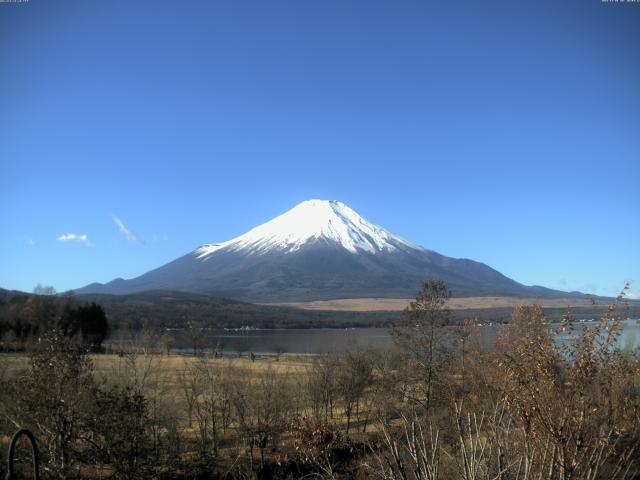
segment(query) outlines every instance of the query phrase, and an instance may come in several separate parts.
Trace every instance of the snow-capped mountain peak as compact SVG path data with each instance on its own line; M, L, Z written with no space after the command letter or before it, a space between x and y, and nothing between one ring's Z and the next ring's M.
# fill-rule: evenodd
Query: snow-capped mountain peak
M308 200L285 213L227 242L202 246L164 265L131 279L120 279L104 284L91 284L77 291L83 293L125 294L152 290L189 292L250 301L269 303L357 298L410 298L426 279L436 278L444 280L455 296L487 296L554 297L563 298L568 294L538 287L525 287L486 265L472 260L450 258L410 243L385 229L366 220L346 205L338 201Z
M204 245L194 251L198 258L204 259L218 250L245 251L252 253L264 253L276 250L286 253L298 251L301 247L311 241L321 240L337 244L352 253L362 251L374 254L383 251L391 252L401 248L421 248L393 234L387 230L366 220L345 204L339 201L317 200L306 200L283 214L257 227L238 237L223 243Z

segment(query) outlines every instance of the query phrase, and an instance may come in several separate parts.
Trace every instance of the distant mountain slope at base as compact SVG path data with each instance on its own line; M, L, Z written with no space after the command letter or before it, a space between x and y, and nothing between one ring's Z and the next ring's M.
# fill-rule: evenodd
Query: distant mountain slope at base
M313 328L390 327L406 318L401 310L308 310L289 306L257 305L216 297L181 292L159 291L150 291L138 294L122 295L106 295L100 294L78 295L77 300L83 302L96 302L103 306L113 326L128 325L135 329L148 325L152 327L185 328L189 322L210 328L237 328L245 326L256 328ZM451 321L455 322L467 318L474 318L480 321L505 322L510 319L514 304L508 303L515 299L506 298L499 300L480 305L476 299L468 302L464 299L453 299L451 306ZM576 318L596 318L605 312L610 299L593 304L583 301L571 302L572 299L546 301L545 310L550 319L559 321L568 310L567 305L572 305L570 309ZM640 302L631 302L623 313L640 318Z
M452 310L480 309L513 308L520 303L528 305L537 304L547 308L586 308L594 305L594 299L588 296L559 298L547 298L499 297L487 296L485 297L453 297L448 300L447 307ZM274 304L264 304L268 306L282 306L312 310L343 311L359 311L363 312L380 311L403 311L413 299L405 298L353 298L345 299L319 300L307 302L286 302ZM600 298L598 304L607 303L613 300L608 298Z
M258 305L205 295L171 291L148 291L141 293L122 295L90 294L75 295L75 300L80 303L96 302L104 308L112 330L127 326L133 329L149 327L156 329L183 329L191 323L206 328L237 328L247 326L254 328L341 328L378 326L388 327L405 319L400 309L368 311L317 309L313 310L277 305ZM526 299L503 298L499 301L491 300L487 303L478 303L478 299L452 299L451 306L451 322L473 317L479 321L504 322L510 318L513 306L504 303L521 300L524 304ZM559 300L544 301L545 311L551 320L560 320L567 311L567 304L573 305L570 309L575 318L596 318L603 313L612 299L601 299L595 304L579 301L574 303L569 298L566 305ZM26 300L30 294L0 289L0 322L4 313L10 314L10 306L13 302ZM619 312L632 318L640 318L640 301L629 301L627 306L620 308ZM66 302L65 296L58 297L62 303ZM357 299L364 302L369 299ZM393 302L404 302L397 299Z

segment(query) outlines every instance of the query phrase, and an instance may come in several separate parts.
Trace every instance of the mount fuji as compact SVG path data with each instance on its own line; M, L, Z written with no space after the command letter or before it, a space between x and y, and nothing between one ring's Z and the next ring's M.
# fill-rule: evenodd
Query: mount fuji
M165 265L130 280L117 279L105 284L94 283L75 291L81 293L127 294L151 290L172 290L228 297L255 302L283 302L359 298L408 298L414 296L424 281L433 277L444 280L455 296L491 296L566 297L571 294L536 286L524 286L484 264L472 260L450 258L412 243L365 219L341 201L307 200L285 213L237 237L222 243L206 244Z

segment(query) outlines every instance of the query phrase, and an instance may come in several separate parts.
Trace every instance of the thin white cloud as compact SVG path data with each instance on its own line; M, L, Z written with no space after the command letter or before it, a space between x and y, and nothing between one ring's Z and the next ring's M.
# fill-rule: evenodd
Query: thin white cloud
M165 234L154 234L152 238L153 242L157 242L166 241L168 240L168 236Z
M125 225L119 217L112 213L110 215L112 219L120 231L127 240L131 242L140 243L144 244L144 241L133 231Z
M35 244L35 242L33 238L28 235L23 235L23 238L26 244L30 246L34 246Z
M89 239L87 235L85 234L78 235L74 233L68 233L59 236L57 241L68 242L76 242L81 243L88 247L93 246Z

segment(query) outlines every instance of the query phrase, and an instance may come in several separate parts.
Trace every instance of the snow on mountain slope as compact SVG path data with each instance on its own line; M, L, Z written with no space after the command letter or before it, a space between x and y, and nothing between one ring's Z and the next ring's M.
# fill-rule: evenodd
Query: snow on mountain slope
M296 252L308 242L321 239L336 243L353 254L362 251L374 254L385 251L392 252L404 247L415 249L423 249L368 221L342 202L322 200L308 200L299 204L292 209L268 222L254 228L245 234L223 243L204 245L193 251L199 259L204 259L218 250L225 249L236 252L243 251L254 253L267 253L273 251L288 253Z

